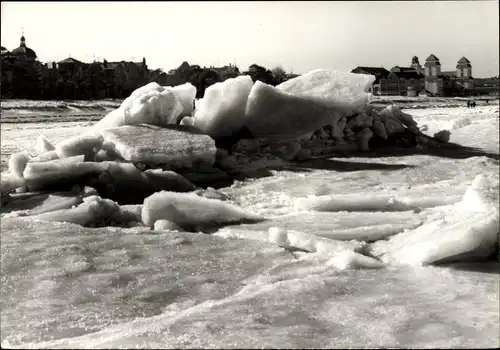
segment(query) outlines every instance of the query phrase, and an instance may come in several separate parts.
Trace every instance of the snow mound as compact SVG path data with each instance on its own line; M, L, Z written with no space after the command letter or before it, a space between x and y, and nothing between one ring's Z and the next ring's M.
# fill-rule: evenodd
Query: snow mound
M321 69L317 69L300 76L289 80L277 86L277 88L296 96L311 98L328 107L344 107L352 112L360 111L371 99L370 89L372 84L375 80L374 76Z
M209 135L214 137L225 136L231 136L239 130L240 130L244 123L245 111L249 94L253 84L252 79L248 76L239 76L239 77L227 79L226 81L212 85L206 89L204 97L200 100L194 115L194 125Z
M223 225L233 223L252 222L261 221L262 219L254 215L248 213L242 209L226 202L218 200L201 197L193 193L181 193L162 191L153 194L144 200L144 204L142 212L142 218L143 222L146 226L153 227L157 220L167 220L188 231L196 231L219 225Z

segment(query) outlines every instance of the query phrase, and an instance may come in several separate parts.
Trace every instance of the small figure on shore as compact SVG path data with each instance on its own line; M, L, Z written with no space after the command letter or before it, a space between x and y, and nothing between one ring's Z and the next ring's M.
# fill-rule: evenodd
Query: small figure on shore
M471 103L471 107L474 108L475 108L476 104L477 103L473 100Z
M470 108L471 107L471 103L469 99L467 102L467 107Z

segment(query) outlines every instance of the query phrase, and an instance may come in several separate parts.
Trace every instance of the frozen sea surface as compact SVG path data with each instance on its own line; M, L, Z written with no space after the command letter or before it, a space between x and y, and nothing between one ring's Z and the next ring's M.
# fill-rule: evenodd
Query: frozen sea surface
M473 108L460 107L413 109L409 111L421 125L427 124L429 134L442 129L450 129L452 142L483 149L488 156L480 153L442 156L420 154L376 157L334 158L303 163L292 169L274 172L272 177L245 180L222 190L249 212L270 218L262 223L226 227L211 235L193 233L110 228L88 228L62 223L36 223L22 218L1 220L1 347L56 348L264 348L321 348L372 347L475 348L500 346L499 306L500 266L497 262L456 263L438 266L389 265L370 269L365 265L343 264L342 256L287 250L269 242L266 231L271 227L280 227L318 237L345 239L339 246L340 250L359 241L382 241L386 237L428 224L459 201L475 177L480 174L498 174L499 132L498 104ZM2 166L6 156L15 151L33 149L38 135L43 134L53 143L79 133L93 124L89 122L1 124ZM378 202L366 200L383 196L421 207L419 211L380 207L378 211L363 211ZM339 197L356 199L339 203L331 200Z

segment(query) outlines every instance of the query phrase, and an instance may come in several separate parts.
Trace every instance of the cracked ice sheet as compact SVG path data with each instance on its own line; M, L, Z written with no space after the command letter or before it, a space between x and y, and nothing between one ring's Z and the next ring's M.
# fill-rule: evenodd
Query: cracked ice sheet
M46 348L115 348L120 347L165 348L333 348L373 346L378 347L486 347L498 342L498 313L495 309L498 295L498 277L492 274L478 281L462 271L431 268L422 268L409 271L404 269L368 270L352 270L340 271L323 259L300 259L293 261L281 261L262 273L242 281L242 287L218 300L214 298L197 303L173 303L160 314L107 328L98 332L69 339L56 340L31 345ZM474 305L475 311L472 315L463 312L463 308L471 307L467 301L469 295L480 296L482 302Z
M181 232L153 231L138 228L130 229L107 228L95 229L65 223L47 222L41 223L25 218L1 218L2 242L1 246L2 266L1 302L2 316L2 341L7 340L11 345L62 338L69 338L104 329L118 323L126 322L143 317L148 318L184 303L194 305L207 300L225 298L241 288L243 280L271 267L277 262L293 260L293 256L273 244L255 241L229 240L207 235ZM27 314L31 315L27 320L23 317Z

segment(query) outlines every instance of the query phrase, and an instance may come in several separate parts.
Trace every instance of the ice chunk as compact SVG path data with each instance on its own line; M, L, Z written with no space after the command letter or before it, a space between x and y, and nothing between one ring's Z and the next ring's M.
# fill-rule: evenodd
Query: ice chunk
M272 86L256 81L252 88L248 98L245 121L245 125L251 132L254 137L263 137L273 140L290 139L295 138L308 132L317 130L326 125L334 123L340 115L336 109L332 108L327 108L309 99L288 94Z
M25 169L27 164L30 160L28 153L24 151L25 152L21 152L12 154L10 158L8 163L9 171L13 174L18 177L23 177L24 168Z
M32 216L32 218L45 221L67 222L89 227L90 226L103 226L110 225L114 226L120 224L122 212L121 211L119 205L110 200L101 198L97 196L91 196L84 199L83 203L75 208L57 210Z
M246 228L243 226L223 228L213 235L225 238L237 238L264 241L273 243L283 247L302 250L312 253L317 253L327 255L333 255L344 252L358 250L363 249L364 243L358 241L352 240L348 242L331 239L323 237L319 237L306 232L291 230L287 230L281 227L272 227L264 231Z
M80 155L84 155L86 160L93 160L97 152L101 147L103 140L102 136L99 133L91 132L82 135L78 135L72 138L67 139L58 143L55 148L57 154L59 158L67 158L76 156Z
M182 231L182 229L177 225L175 223L168 220L167 220L161 219L163 220L157 220L154 224L154 230L163 230L178 231Z
M400 120L402 124L403 124L407 127L415 126L418 124L417 123L410 114L405 113L401 111L401 110L398 106L394 105L389 105L387 108L388 112L389 110L393 116Z
M453 210L452 213L446 215L441 219L429 222L414 230L404 232L390 238L387 242L381 241L374 243L370 250L371 254L380 257L383 261L416 265L448 261L467 260L473 258L485 258L489 256L497 249L499 228L498 213L489 212L469 213Z
M160 169L151 169L144 172L144 173L155 190L155 191L168 190L179 192L186 192L193 191L197 188L195 185L181 175L176 173L172 171L164 171Z
M442 130L434 134L434 139L442 143L448 143L450 139L450 135L451 135L450 131L446 130Z
M141 204L133 204L129 205L121 205L120 207L122 212L127 214L128 215L132 215L135 219L136 221L141 222L143 222L141 218L143 205Z
M196 128L183 125L170 126L163 128L144 125L137 126L127 126L103 130L102 134L105 140L114 143L116 151L122 158L128 161L154 165L163 164L171 169L182 168L190 168L200 166L212 167L215 160L216 149L214 140L207 135L201 134Z
M50 151L55 150L55 148L51 142L43 135L40 135L37 140L36 146L35 147L35 151L38 153L45 153Z
M373 118L372 116L365 113L366 112L362 112L350 118L346 126L351 129L358 127L363 128L368 128L372 127L373 122Z
M10 192L25 185L26 183L25 179L22 177L17 176L9 172L2 172L0 175L0 193L3 194Z
M283 235L280 239L287 243L288 241L289 247L297 248L303 250L314 253L319 253L331 255L346 251L352 249L360 249L362 246L361 242L352 241L350 242L346 242L338 241L323 237L316 236L305 232L290 230L286 230L286 239Z
M163 190L168 190L180 192L185 192L194 190L195 186L182 176L171 171L162 171L161 169L141 171L131 163L106 162L101 164L105 170L98 174L98 183L94 185L98 190L102 194L106 197L114 200L121 204L129 204L142 203L145 198L155 192Z
M333 196L312 196L308 198L301 198L297 200L296 204L299 208L318 211L329 211L333 212L342 211L398 211L416 210L415 206L406 203L393 197L387 196L380 196L368 195L361 197L353 195Z
M460 204L465 210L473 212L483 212L492 211L500 205L498 201L499 197L499 185L498 174L479 174L474 179L471 184L467 189Z
M28 163L23 173L24 178L30 183L34 183L35 181L44 182L42 181L56 182L63 179L72 178L90 173L98 173L105 170L105 164L103 163L84 162L84 155L67 158L54 160L45 162L34 162Z
M455 130L469 125L473 123L472 122L469 117L460 117L462 118L453 119L455 120L451 121L450 125L448 128L448 130Z
M378 116L375 116L373 120L372 130L374 134L380 137L385 140L389 139L388 138L384 123L382 122Z
M338 121L331 124L332 129L331 130L331 136L336 140L342 140L344 136L344 130L346 126L347 122L347 118L345 117L341 117L343 118L338 119Z
M405 130L405 126L403 124L394 114L394 109L388 107L392 106L389 106L379 112L378 115L380 119L384 124L385 129L388 136L389 136L403 132Z
M426 264L475 259L483 259L492 255L498 247L499 217L498 205L499 197L499 187L498 174L482 175L477 176L464 195L462 201L430 217L428 221L416 229L407 231L392 237L387 241L380 241L371 245L369 249L370 253L380 257L383 261L410 264Z
M197 89L190 83L184 83L186 84L179 85L174 87L166 86L164 88L173 92L176 96L182 106L182 111L179 116L181 117L185 116L189 116L192 114L194 105L193 104L194 100L195 101Z
M187 117L185 117L181 120L180 125L187 125L194 126L194 119L191 117L185 116Z
M200 100L194 115L194 125L211 136L231 136L243 127L246 106L248 98L253 82L250 76L239 76L239 77L227 79L226 81L212 85L206 89L203 99Z
M147 226L152 227L157 220L168 220L189 231L195 231L202 230L216 226L232 223L250 222L261 221L260 218L247 212L240 208L225 202L213 199L204 198L192 193L179 193L162 191L154 194L144 200L144 206L142 212L142 217L143 223Z
M290 243L288 239L287 231L285 229L277 227L272 227L268 229L269 235L269 241L279 246L285 247L289 247Z
M11 199L1 210L2 213L10 213L9 216L30 216L63 209L69 209L83 202L83 197L87 196L87 194L82 192L78 193L69 191L67 192L57 192L48 194L46 193L30 193L11 195Z
M177 124L179 117L183 111L183 106L177 97L176 93L170 88L168 89L160 86L156 83L150 83L136 90L124 101L120 107L107 115L94 126L95 129L100 130L107 128L128 125L148 124L162 126L173 124Z
M373 135L373 133L369 128L365 128L356 134L359 150L364 151L369 151L369 141Z
M322 69L317 69L300 76L289 80L277 86L278 89L289 93L295 96L309 97L328 107L339 107L346 108L346 112L345 116L350 115L361 110L371 99L371 94L368 92L375 79L373 75L356 74Z
M43 162L57 159L59 158L55 149L50 151L49 151L39 154L38 156L31 159L31 162Z
M382 268L385 264L373 258L351 251L347 251L339 253L330 259L327 264L335 267L341 270L349 269L366 268Z
M229 200L231 198L230 197L222 192L211 187L207 187L206 189L198 189L194 191L194 193L200 196L211 199L215 199L223 201Z
M270 153L286 160L291 160L295 158L301 149L301 145L298 141L292 140L292 141L273 143L269 145L270 149L269 151Z

